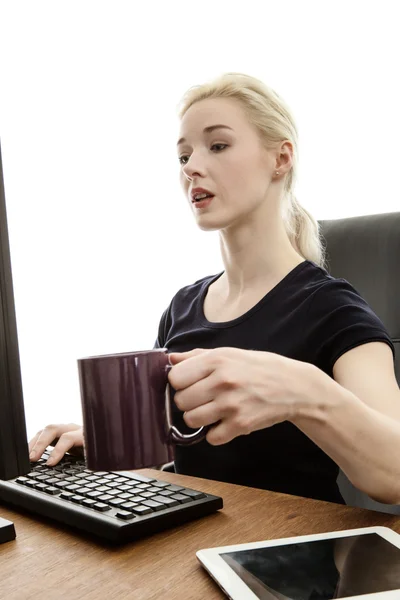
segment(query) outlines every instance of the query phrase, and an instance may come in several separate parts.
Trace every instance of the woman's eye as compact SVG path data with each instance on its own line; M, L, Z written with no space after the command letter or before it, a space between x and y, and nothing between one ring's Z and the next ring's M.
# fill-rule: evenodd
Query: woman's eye
M216 147L222 147L222 150L226 148L227 146L227 144L219 143L211 145L211 149L212 149ZM188 159L188 155L183 155L179 157L179 161L181 165L183 165L187 163L183 162L184 159ZM218 153L221 150L217 150Z
M226 146L227 148L227 144L219 143L215 144L214 144L210 147L213 148L219 146L219 147L223 147L223 150Z

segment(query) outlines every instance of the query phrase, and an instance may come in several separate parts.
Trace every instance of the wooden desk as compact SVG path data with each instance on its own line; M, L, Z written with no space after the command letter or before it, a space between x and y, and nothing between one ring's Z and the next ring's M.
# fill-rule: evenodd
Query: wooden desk
M377 525L389 527L400 533L400 516L369 511L212 481L151 470L142 470L145 474L224 497L224 509L212 515L133 543L118 547L111 547L88 536L39 517L22 515L1 505L1 516L14 521L18 539L0 546L0 598L10 600L36 600L40 598L77 600L83 598L90 600L132 599L137 600L173 600L222 599L226 597L198 563L195 552L201 548L283 537Z

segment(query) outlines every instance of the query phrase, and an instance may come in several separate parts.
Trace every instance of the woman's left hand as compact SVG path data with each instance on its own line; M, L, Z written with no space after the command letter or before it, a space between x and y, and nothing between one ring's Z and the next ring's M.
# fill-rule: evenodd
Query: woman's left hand
M247 350L229 347L213 349L197 349L187 352L169 354L170 361L173 366L169 373L169 382L176 391L174 399L178 408L185 412L184 419L188 427L196 429L202 426L215 424L207 434L207 441L214 446L226 443L238 436L248 434L286 420L292 421L299 413L300 407L308 405L310 390L310 369L315 368L311 365L270 352Z

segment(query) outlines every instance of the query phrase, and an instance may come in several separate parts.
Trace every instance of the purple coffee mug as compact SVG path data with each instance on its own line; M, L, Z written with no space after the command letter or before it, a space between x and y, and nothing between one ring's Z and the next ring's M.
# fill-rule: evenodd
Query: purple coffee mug
M174 444L192 444L203 440L210 427L203 427L192 434L183 434L173 425L168 372L172 368L166 348L98 356L78 359L78 367L83 417L84 445L85 456L88 468L94 471L110 471L131 470L162 465L174 460Z

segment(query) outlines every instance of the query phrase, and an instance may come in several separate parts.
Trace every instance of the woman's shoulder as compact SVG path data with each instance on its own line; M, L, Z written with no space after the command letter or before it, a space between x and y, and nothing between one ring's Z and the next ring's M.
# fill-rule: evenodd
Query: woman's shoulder
M313 301L321 302L325 302L329 304L346 303L355 303L363 305L368 305L366 300L358 289L354 285L344 278L332 276L325 268L311 261L307 261L309 265L308 273L305 273L305 280L304 284Z

